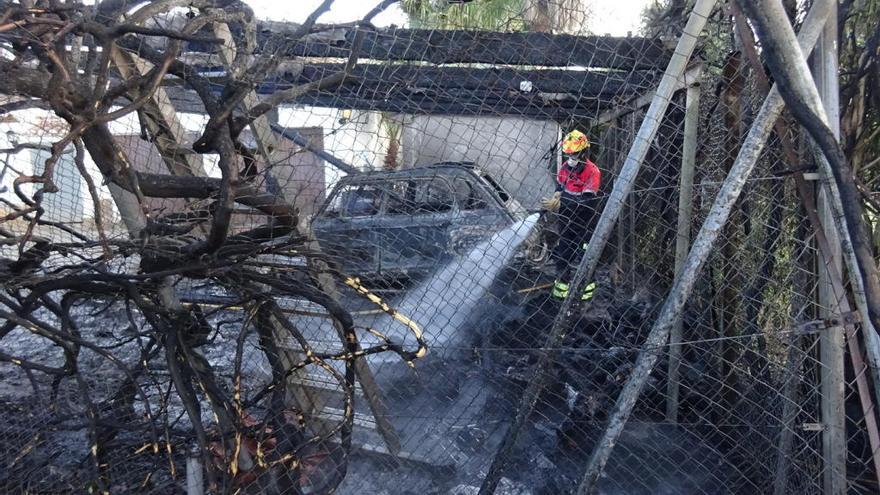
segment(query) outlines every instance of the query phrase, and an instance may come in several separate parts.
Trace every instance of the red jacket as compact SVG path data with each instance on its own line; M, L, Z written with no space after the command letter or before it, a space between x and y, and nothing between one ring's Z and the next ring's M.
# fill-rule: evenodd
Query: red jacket
M600 184L601 173L598 167L592 162L587 160L585 164L568 161L564 162L557 175L557 190L573 196L580 196L586 193L594 194L598 191Z

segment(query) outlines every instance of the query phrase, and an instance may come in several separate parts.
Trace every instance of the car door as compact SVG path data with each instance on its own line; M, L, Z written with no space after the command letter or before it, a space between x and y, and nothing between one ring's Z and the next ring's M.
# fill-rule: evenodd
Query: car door
M375 232L381 248L379 263L379 272L391 276L417 276L434 270L451 257L449 231L455 211L451 185L447 179L439 175L435 176L396 179L387 185L385 210Z
M456 203L457 214L453 220L450 230L450 241L454 254L465 255L478 244L511 223L511 218L499 204L498 201L494 200L481 185L478 178L469 174L459 174L453 178L452 185Z
M384 189L381 184L352 182L337 187L313 222L313 230L320 243L323 253L339 264L347 274L366 276L377 273L379 269L380 247L375 235L375 227L381 213L384 200Z

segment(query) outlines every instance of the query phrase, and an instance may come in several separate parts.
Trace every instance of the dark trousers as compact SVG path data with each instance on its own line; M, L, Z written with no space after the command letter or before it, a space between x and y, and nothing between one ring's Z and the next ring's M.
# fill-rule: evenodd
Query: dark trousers
M578 201L567 198L563 195L559 211L559 228L560 238L552 253L557 269L559 281L569 282L584 252L583 245L589 241L591 225L595 211L594 198L582 198Z

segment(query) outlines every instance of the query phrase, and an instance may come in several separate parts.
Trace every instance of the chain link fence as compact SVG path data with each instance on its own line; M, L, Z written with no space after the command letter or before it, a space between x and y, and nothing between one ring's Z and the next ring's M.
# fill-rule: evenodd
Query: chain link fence
M647 343L696 235L710 213L768 92L745 22L719 3L711 11L693 54L679 41L691 9L646 10L646 32L674 37L601 36L603 14L576 1L382 2L354 23L317 24L331 0L294 22L258 21L243 3L203 0L190 2L12 2L1 5L2 88L0 200L0 384L2 491L9 493L562 494L594 489L601 493L877 493L876 371L865 364L871 342L821 249L839 244L829 218L816 230L817 171L807 136L790 117L782 116L730 213L668 338L659 347ZM566 270L557 260L569 218L541 206L555 190L565 134L583 130L602 177L576 258ZM373 26L390 9L406 11L411 28ZM601 442L628 400L634 405L613 445ZM638 357L657 356L651 372L632 395ZM621 205L614 199L633 160L642 165ZM585 474L604 448L613 448L593 485ZM658 122L650 114L666 83L673 91ZM599 246L597 267L585 270L580 256ZM596 284L591 298L580 300L579 275ZM606 242L590 237L615 210ZM642 158L633 153L652 124L657 127ZM560 280L573 285L567 300L551 295ZM688 60L679 72L667 67L679 55Z

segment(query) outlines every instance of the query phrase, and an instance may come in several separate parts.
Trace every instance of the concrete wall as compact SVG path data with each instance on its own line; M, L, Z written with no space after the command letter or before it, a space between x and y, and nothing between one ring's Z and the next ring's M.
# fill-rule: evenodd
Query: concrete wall
M272 174L285 197L296 205L303 216L311 216L324 201L325 197L326 166L323 160L313 153L304 150L293 142L286 139L280 139L279 145L284 161L273 166ZM299 134L306 138L315 149L323 149L324 131L321 127L295 129Z
M407 167L426 165L442 161L474 161L492 176L527 208L537 208L541 199L554 190L553 175L556 169L548 170L548 159L545 155L559 139L559 127L555 122L504 117L415 116L405 117L402 135L403 165Z

